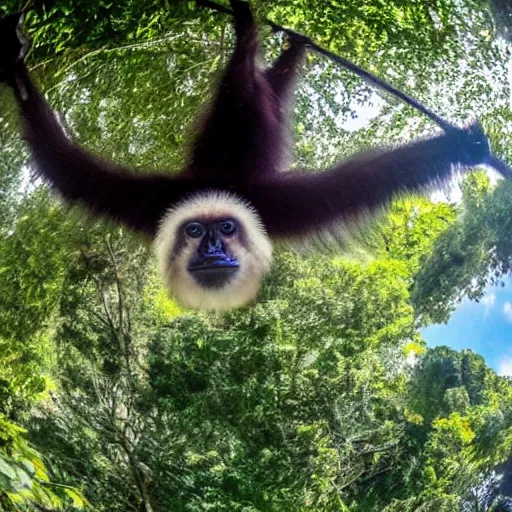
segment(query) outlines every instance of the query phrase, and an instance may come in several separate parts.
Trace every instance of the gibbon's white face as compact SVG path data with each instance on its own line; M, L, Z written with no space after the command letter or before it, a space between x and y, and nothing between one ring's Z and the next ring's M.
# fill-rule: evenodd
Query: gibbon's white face
M211 191L200 194L185 201L168 211L161 223L154 245L163 279L170 293L182 304L191 308L224 311L243 306L256 298L263 277L270 269L272 246L259 217L252 207L234 195L224 192Z

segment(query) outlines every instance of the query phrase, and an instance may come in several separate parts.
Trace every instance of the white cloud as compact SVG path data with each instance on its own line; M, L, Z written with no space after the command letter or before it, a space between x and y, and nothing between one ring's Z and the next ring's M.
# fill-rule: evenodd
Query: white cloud
M512 303L508 302L505 302L503 309L503 312L506 318L509 322L512 322Z
M504 376L508 376L512 377L512 357L510 356L505 356L500 362L498 370L498 374Z
M481 303L485 308L485 316L487 316L490 311L494 306L496 302L496 295L493 293L489 293L491 294L486 295L482 298Z
M494 305L496 301L496 295L492 293L488 295L487 295L482 298L481 303L487 307L485 308L492 308Z

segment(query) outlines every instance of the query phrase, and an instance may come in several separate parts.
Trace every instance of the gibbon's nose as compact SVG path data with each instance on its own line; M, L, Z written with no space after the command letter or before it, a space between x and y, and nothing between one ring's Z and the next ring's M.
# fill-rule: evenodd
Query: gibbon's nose
M214 227L210 227L207 232L203 238L199 247L199 251L204 257L209 259L213 259L221 257L225 257L225 252L223 243L221 238Z

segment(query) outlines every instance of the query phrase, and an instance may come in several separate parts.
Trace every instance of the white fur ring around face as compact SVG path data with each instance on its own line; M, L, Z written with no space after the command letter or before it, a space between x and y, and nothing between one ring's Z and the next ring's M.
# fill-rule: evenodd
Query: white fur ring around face
M219 191L207 191L191 197L168 211L161 221L154 245L162 277L171 295L184 305L191 308L224 311L244 306L256 298L263 278L269 272L272 256L272 245L258 214L247 202L230 193ZM229 249L239 262L239 269L224 286L216 288L204 288L191 274L188 268L190 260L197 253L199 241L188 239L184 234L183 226L190 222L200 222L205 219L221 219L230 218L235 219L240 226L241 236L235 237L229 240Z

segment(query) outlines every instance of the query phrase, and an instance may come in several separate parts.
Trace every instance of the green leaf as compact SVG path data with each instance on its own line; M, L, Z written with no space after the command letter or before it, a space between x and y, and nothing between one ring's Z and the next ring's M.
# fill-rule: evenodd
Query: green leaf
M0 454L0 473L1 473L11 480L15 480L17 475L15 470L12 465L10 465Z

